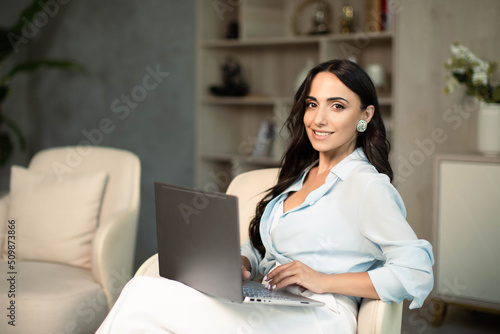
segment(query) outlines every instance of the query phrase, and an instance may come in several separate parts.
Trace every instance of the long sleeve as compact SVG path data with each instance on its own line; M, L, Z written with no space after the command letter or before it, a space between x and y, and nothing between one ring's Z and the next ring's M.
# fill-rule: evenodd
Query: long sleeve
M390 184L386 178L381 177L370 181L367 185L361 202L360 217L360 230L369 243L375 257L384 262L384 265L368 272L376 290L382 300L387 302L391 301L400 302L404 299L413 300L409 308L417 308L421 306L433 287L433 275L432 266L434 262L432 252L432 247L430 243L424 240L419 240L405 219L406 213L402 199L394 187Z
M260 254L252 245L249 239L241 246L241 255L247 257L251 265L251 274L250 279L251 279L255 278L258 272L259 266L259 264L262 259Z

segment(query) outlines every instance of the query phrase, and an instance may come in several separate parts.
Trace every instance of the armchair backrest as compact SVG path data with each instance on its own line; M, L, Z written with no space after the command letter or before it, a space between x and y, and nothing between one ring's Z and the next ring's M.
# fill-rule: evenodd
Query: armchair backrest
M139 208L140 194L140 162L137 156L129 151L113 148L90 146L70 146L47 149L43 150L37 153L31 160L29 166L30 170L48 173L53 173L59 177L67 173L106 170L108 174L108 180L104 196L100 214L100 220L104 221L111 216L116 214L126 209ZM124 183L123 180L129 180Z
M257 204L265 195L267 190L277 183L279 168L269 168L250 171L237 175L231 182L226 192L228 194L238 196L239 210L240 236L240 243L245 242L248 238L248 229L250 221L254 217Z

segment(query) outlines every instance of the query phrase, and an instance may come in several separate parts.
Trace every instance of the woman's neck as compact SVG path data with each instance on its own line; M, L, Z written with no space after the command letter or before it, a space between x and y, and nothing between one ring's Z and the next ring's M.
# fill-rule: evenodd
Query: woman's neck
M336 152L319 152L319 161L317 170L319 174L329 171L354 151L356 147L347 149L349 150L344 150Z

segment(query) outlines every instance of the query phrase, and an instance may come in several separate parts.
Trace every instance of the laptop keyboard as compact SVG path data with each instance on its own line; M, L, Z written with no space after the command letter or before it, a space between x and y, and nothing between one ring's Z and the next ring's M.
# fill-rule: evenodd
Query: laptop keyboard
M258 288L251 286L243 286L243 294L248 297L253 298L271 299L278 300L292 300L291 298L281 295L278 293L273 292L264 288Z

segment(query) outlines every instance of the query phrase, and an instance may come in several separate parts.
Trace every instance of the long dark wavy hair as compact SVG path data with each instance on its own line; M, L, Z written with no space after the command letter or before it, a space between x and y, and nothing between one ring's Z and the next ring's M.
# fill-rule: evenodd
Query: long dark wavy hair
M257 204L255 217L250 221L249 232L251 243L264 257L265 249L260 234L260 221L265 208L272 199L279 195L297 180L305 169L319 158L319 154L312 146L308 138L303 120L306 107L305 101L310 92L311 84L316 75L321 72L330 72L336 76L350 89L357 94L361 102L361 111L373 104L375 110L374 115L369 123L366 131L357 135L356 147L362 147L368 159L378 172L386 174L392 182L393 172L389 162L390 145L387 139L385 128L381 116L375 88L370 78L362 68L355 63L347 60L332 60L320 64L311 69L303 82L295 94L293 106L285 124L290 136L290 142L280 163L281 167L277 184L268 190L267 195Z

